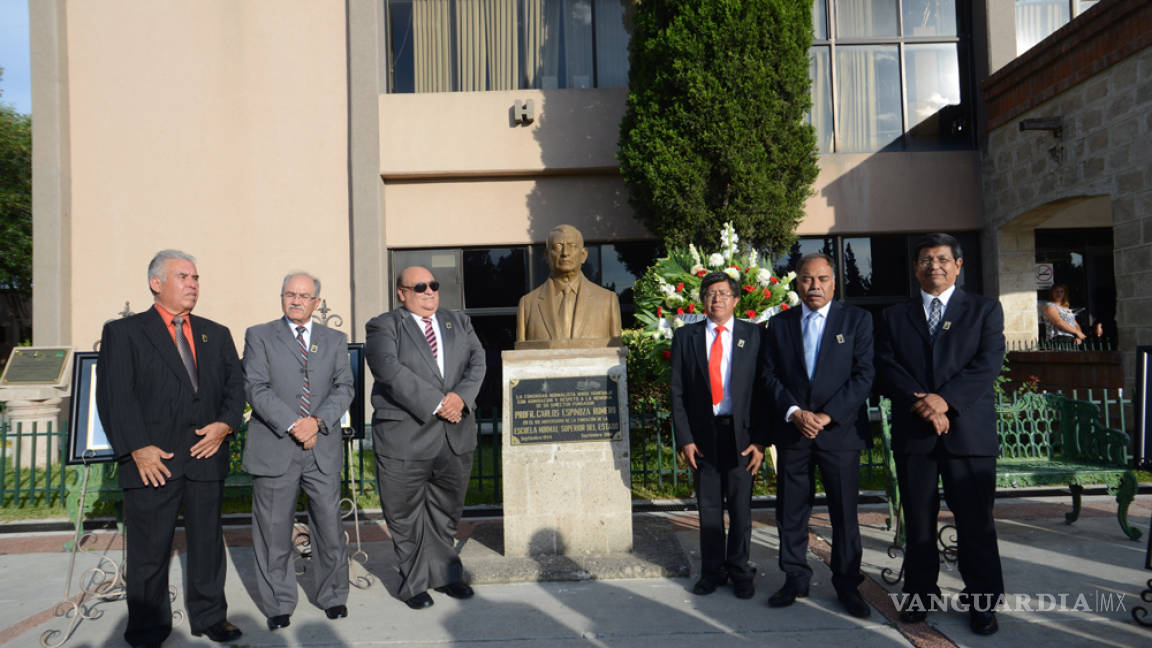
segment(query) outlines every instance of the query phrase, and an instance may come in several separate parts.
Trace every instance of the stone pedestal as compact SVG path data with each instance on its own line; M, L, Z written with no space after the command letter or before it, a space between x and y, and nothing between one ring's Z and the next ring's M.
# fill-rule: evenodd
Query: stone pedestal
M632 547L631 475L626 378L626 351L622 348L517 350L503 352L503 407L502 448L504 540L505 556L554 555L595 555L630 551ZM514 389L530 386L538 391L543 379L570 386L572 390L589 390L583 394L558 397L550 420L541 424L541 397L534 397L536 412L527 413L521 396L519 427L515 427ZM615 390L615 405L583 407L606 385ZM535 415L536 435L514 434L514 430L525 430L525 422ZM572 440L606 435L618 419L619 431L610 437L593 440Z
M60 410L67 392L49 387L0 387L0 400L5 406L4 423L7 427L7 455L13 458L15 465L24 468L41 467L59 462L61 437L60 432Z

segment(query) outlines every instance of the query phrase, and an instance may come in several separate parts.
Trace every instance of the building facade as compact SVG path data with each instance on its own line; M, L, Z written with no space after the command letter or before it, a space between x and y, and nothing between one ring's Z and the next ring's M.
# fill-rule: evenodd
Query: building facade
M628 319L631 285L660 246L631 215L614 154L625 103L630 0L114 0L47 0L31 4L34 110L35 342L90 348L106 319L150 305L143 268L155 250L176 246L199 256L203 297L196 311L231 326L234 335L276 314L279 280L289 269L304 268L321 276L333 324L360 341L365 321L391 307L395 272L411 262L429 266L442 283L442 302L471 313L495 363L500 348L510 348L516 300L547 273L541 253L547 230L563 222L581 228L591 251L588 275L620 293ZM1027 245L1010 246L1000 229L1043 202L1003 200L989 175L1006 135L984 135L996 109L986 110L981 83L1016 57L1020 45L1089 10L1092 2L1044 0L813 0L812 123L818 134L821 167L794 250L776 252L783 264L793 252L826 249L841 259L841 297L874 310L913 294L909 246L915 233L944 230L959 235L966 247L965 285L1026 310L1004 265ZM1012 325L1026 333L1026 316Z

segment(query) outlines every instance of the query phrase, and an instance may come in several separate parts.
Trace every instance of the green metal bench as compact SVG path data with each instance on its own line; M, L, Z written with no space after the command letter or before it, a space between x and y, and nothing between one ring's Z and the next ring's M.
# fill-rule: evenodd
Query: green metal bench
M1123 533L1133 541L1141 537L1141 531L1129 525L1127 515L1137 489L1137 481L1131 465L1128 434L1102 425L1099 408L1095 404L1048 393L1029 393L1021 396L1012 403L1004 403L997 407L997 431L1000 441L1000 456L997 462L997 488L1014 488L1068 484L1072 497L1073 510L1065 515L1066 523L1071 524L1079 518L1083 488L1087 484L1103 484L1118 503L1117 518ZM902 546L904 541L901 509L891 445L890 400L882 399L880 407L885 458L888 468L888 487L890 513L897 521L896 544Z

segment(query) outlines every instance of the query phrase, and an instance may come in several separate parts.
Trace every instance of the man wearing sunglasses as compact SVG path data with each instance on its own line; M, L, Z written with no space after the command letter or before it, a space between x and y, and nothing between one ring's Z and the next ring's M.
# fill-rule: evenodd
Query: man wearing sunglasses
M476 441L475 401L486 370L485 353L468 317L461 312L439 309L439 284L428 269L414 265L401 271L396 286L400 306L367 322L365 355L375 381L371 397L373 408L373 439L377 462L377 477L384 515L395 546L402 582L398 595L414 611L432 606L429 587L456 599L470 598L474 592L463 580L463 569L454 547L457 524L462 513Z

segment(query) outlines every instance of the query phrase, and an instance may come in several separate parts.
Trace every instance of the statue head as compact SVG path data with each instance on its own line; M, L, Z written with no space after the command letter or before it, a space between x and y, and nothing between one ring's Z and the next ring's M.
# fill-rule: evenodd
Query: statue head
M552 276L568 279L578 274L588 255L581 232L573 226L562 224L549 231L547 241L548 261Z

